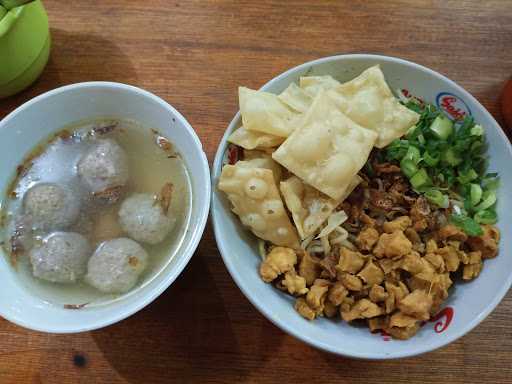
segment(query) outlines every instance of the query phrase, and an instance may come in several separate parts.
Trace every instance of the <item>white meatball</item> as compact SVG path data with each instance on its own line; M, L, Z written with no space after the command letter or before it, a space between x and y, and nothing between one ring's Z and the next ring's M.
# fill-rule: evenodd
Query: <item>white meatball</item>
M61 283L73 283L82 278L86 273L88 260L91 255L91 249L88 240L83 236L77 233L71 232L55 232L44 239L42 245L31 249L29 255L33 270L33 275L38 278L52 282Z
M53 183L41 183L35 185L26 192L24 197L23 204L24 212L34 228L42 230L59 229L64 229L75 222L80 212L80 200L69 188Z
M150 194L134 194L123 201L119 213L120 222L122 229L134 239L141 242L152 244L156 244L164 240L167 235L175 226L175 218L170 217L164 213L160 205L155 200L154 196Z
M85 280L92 286L105 293L124 293L130 290L136 283L140 275L146 267L147 263L148 255L144 249L136 242L127 238L119 238L103 242L96 250L88 262L88 270Z
M104 139L99 141L81 157L78 163L77 168L78 175L91 192L96 193L103 192L111 188L123 186L127 183L129 175L128 168L128 160L125 151L118 143L111 139Z

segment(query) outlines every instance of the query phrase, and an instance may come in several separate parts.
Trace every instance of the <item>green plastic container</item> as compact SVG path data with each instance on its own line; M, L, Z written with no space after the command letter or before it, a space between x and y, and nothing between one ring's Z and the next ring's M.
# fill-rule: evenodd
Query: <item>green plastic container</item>
M4 0L0 0L0 99L17 93L31 85L40 75L48 61L50 49L50 35L47 15L43 5L40 0L35 1L8 9L10 2Z

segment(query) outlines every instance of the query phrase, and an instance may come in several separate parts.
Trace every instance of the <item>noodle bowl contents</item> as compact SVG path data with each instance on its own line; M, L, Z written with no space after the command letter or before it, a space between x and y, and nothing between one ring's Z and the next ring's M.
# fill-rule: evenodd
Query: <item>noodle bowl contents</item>
M415 336L423 322L435 315L449 295L449 290L456 280L468 281L478 277L483 267L483 261L497 256L500 233L496 227L496 193L499 183L498 174L488 173L484 129L470 118L453 122L436 108L415 98L394 97L379 66L373 66L349 82L341 83L330 76L305 76L278 95L239 87L240 110L243 125L229 136L227 163L223 167L218 186L226 195L240 222L259 238L259 248L262 259L259 271L262 280L295 297L295 310L307 320L340 317L348 323L363 322L372 331L382 330L399 340Z
M4 246L20 279L28 289L50 303L62 305L66 308L82 308L84 304L91 305L111 300L149 281L170 262L183 240L190 217L191 195L189 176L184 163L171 142L154 130L145 128L132 121L105 120L85 121L72 127L68 127L37 148L17 170L17 175L2 203L2 229Z

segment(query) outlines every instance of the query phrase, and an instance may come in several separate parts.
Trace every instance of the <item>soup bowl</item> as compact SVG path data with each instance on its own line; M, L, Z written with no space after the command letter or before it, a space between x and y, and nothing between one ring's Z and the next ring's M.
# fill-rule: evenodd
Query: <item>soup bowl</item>
M19 107L0 122L0 190L3 198L19 164L40 143L62 128L80 121L106 117L134 121L142 126L156 129L173 143L178 150L190 175L191 196L190 218L181 244L170 260L162 269L126 294L105 302L73 309L44 300L37 293L20 283L19 273L11 264L4 250L0 250L0 278L2 282L0 293L0 315L6 319L21 326L35 330L54 333L68 333L92 330L120 321L144 307L156 298L177 278L192 256L200 240L208 217L210 198L210 175L208 162L200 141L192 127L178 111L162 99L144 90L124 84L105 82L88 82L65 86L40 95Z
M511 286L512 276L511 239L508 232L512 222L512 217L509 213L512 208L512 200L506 193L512 186L512 173L508 171L508 166L512 161L512 148L504 133L491 115L477 100L461 87L441 74L420 65L396 58L376 55L356 54L328 57L306 63L289 70L266 83L261 89L273 93L280 93L292 82L298 82L299 77L309 75L330 75L342 82L352 79L371 66L379 64L391 89L435 104L453 119L468 114L484 127L489 146L490 163L489 172L499 172L501 179L501 187L498 193L498 226L502 235L498 257L485 261L483 270L477 279L468 283L458 283L450 291L450 296L443 305L441 311L422 327L418 334L405 341L393 340L384 333L370 333L367 327L356 327L341 321L321 318L311 322L303 318L293 308L294 299L262 281L258 272L261 259L259 255L256 238L241 226L240 220L231 212L230 203L222 192L218 190L217 185L227 153L227 137L242 124L239 112L231 121L217 151L212 171L212 216L216 240L224 261L231 275L244 294L261 313L284 331L313 346L336 354L358 358L375 359L399 358L416 355L441 347L459 338L479 324L498 304Z

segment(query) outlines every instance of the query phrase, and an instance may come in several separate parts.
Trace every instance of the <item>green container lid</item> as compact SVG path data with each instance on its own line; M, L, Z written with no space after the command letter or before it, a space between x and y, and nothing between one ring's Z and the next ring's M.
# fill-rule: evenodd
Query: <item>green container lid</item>
M37 78L44 68L48 59L50 44L49 28L47 15L40 0L34 1L24 5L15 7L7 10L7 7L17 5L15 1L10 1L7 5L5 0L0 0L3 5L0 10L0 98L5 97L20 91L28 86Z
M18 7L31 2L35 0L0 0L0 6L2 6L8 10Z

